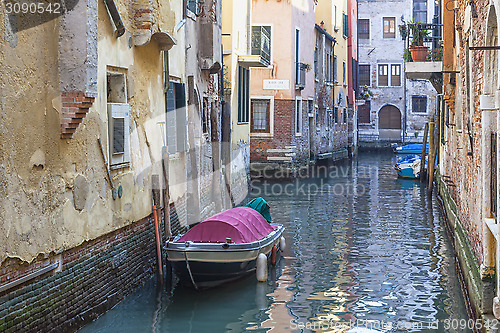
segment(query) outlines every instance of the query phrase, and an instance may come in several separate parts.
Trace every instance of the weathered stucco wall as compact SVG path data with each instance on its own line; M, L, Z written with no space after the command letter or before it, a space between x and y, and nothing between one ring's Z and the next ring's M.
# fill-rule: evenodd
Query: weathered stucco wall
M71 140L60 140L61 89L65 88L59 83L69 81L59 74L73 65L66 63L68 54L59 49L64 42L59 43L60 18L17 33L13 43L2 43L0 47L2 58L1 102L3 112L0 127L1 150L0 171L0 230L0 262L11 256L30 262L40 254L48 254L68 249L145 217L151 213L150 175L159 172L162 140L158 119L164 119L164 105L161 54L155 41L143 47L131 47L129 32L117 39L113 35L112 25L103 3L99 2L98 70L96 84L98 94L94 104ZM113 201L97 137L101 137L107 151L106 71L109 65L127 74L130 92L132 158L130 167L112 172L115 187L123 185L123 197ZM128 16L128 2L118 0L117 4L127 30L132 30ZM173 30L173 23L165 19L163 23L167 29ZM2 17L2 40L5 35L4 17ZM80 211L75 208L75 200L83 207ZM73 24L78 21L69 21L69 15L66 24ZM80 45L73 50L79 55ZM174 168L182 166L171 163Z

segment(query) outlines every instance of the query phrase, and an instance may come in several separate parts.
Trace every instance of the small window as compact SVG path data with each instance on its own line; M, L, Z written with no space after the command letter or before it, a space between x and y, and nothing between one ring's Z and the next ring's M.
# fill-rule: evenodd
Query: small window
M249 96L249 70L239 65L238 72L238 123L249 123L249 105L250 101Z
M188 0L187 7L190 11L196 14L198 13L199 5L199 0Z
M130 106L127 102L126 75L122 73L112 72L107 72L107 99L108 121L108 141L110 165L112 169L127 167L130 165Z
M369 87L371 86L370 73L370 66L369 64L367 65L359 65L359 83L360 87L364 87L365 86Z
M302 132L302 112L303 110L302 99L296 99L295 112L295 130L296 134L301 134Z
M359 19L358 22L358 35L359 39L368 39L371 37L369 36L370 20L368 19Z
M397 64L393 64L392 66L391 64L391 85L394 86L400 86L401 84L401 65Z
M252 100L251 105L251 133L270 133L270 100Z
M348 37L349 33L349 29L348 16L347 14L343 13L343 35L344 37Z
M333 114L333 120L335 124L337 124L339 119L338 118L339 109L338 107L334 107Z
M388 86L388 65L386 64L379 64L378 67L378 86Z
M427 111L426 106L427 108L427 97L425 96L413 96L412 99L412 111L415 113L426 113Z
M309 116L314 114L314 101L311 99L309 99L308 102L308 114Z
M347 79L347 75L346 64L347 63L343 62L343 84L346 85Z
M384 17L383 20L383 38L395 38L395 18L393 17Z
M208 133L209 129L208 118L209 120L209 114L210 104L208 100L208 97L203 97L202 114L201 116L202 120L202 127L203 133Z
M331 45L326 45L325 47L326 69L325 78L327 83L333 83L334 81L334 58Z
M413 3L413 18L415 22L418 21L422 23L427 23L427 0L414 0Z
M169 153L172 154L185 151L187 147L187 132L186 113L185 84L171 81L169 83L169 88L165 94L166 114L165 113L166 120L167 144Z
M337 56L334 56L333 60L334 64L333 65L333 69L334 73L333 74L335 84L337 81L338 83L337 66Z
M314 55L314 67L315 79L319 79L319 67L318 69L319 56L318 52L319 52L317 45L315 48Z

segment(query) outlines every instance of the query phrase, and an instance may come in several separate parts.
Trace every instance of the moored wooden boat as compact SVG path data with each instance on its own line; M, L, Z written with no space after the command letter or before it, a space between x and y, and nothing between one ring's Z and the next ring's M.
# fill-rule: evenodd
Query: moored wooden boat
M238 279L255 271L257 264L257 258L262 252L270 260L273 247L280 251L280 244L284 229L282 225L268 223L264 217L256 210L248 207L237 207L215 215L201 222L186 233L168 241L166 246L167 256L182 283L191 284L196 288L203 288L216 286L234 280Z

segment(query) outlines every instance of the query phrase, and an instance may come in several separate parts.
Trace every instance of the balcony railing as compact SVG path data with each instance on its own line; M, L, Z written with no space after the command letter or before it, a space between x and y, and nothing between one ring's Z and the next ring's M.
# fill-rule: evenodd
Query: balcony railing
M270 33L270 27L266 26L252 26L251 53L253 55L259 55L266 66L270 65L271 46Z
M295 79L295 83L296 89L300 89L300 90L304 89L306 80L305 79L307 69L307 65L303 63L298 62L296 64Z
M399 26L401 36L405 41L406 48L405 48L403 56L405 62L424 61L442 61L443 49L441 45L443 24L429 23L410 22ZM424 60L413 59L411 52L412 45L420 45L427 48L427 55Z

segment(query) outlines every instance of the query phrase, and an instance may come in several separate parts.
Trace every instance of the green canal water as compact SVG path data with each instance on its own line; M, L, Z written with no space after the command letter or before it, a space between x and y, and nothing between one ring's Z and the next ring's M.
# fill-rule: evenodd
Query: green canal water
M282 259L270 273L267 283L258 283L254 276L215 289L198 292L178 286L170 296L158 289L154 280L148 281L145 285L97 320L83 328L80 332L342 332L473 332L466 327L471 325L457 275L453 251L436 198L428 198L425 187L418 182L397 179L393 166L396 157L391 154L363 153L357 160L302 170L300 181L262 179L251 186L253 195L266 197L271 207L273 220L286 226L287 248Z

